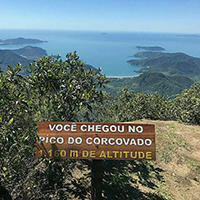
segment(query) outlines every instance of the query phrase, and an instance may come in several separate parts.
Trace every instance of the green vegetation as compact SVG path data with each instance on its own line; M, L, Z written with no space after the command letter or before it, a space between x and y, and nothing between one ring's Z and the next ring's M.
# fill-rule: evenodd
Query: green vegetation
M138 50L142 49L143 50L156 51L161 51L165 50L163 47L155 46L143 47L145 46L137 46L136 47Z
M187 123L196 124L200 124L200 115L199 111L200 99L200 84L194 84L189 89L185 90L175 98L170 101L166 96L153 93L149 94L141 93L136 93L123 87L116 98L106 94L102 90L108 82L105 76L101 74L101 70L84 69L84 64L75 53L66 54L66 60L64 61L58 57L43 57L37 60L34 64L30 64L30 69L25 77L20 74L26 69L19 64L14 68L8 65L8 70L0 73L0 164L0 192L2 199L45 199L83 199L90 198L90 184L91 160L67 160L35 159L36 138L38 121L88 121L115 122L132 121L144 118L158 120L179 120ZM103 173L103 195L105 199L167 199L167 195L163 196L161 192L153 192L157 187L156 181L161 182L163 179L160 173L161 169L153 166L150 162L142 161L105 161ZM141 191L137 184L152 189L152 192ZM81 176L75 176L77 170L81 172Z
M184 76L168 76L161 73L157 73L145 72L137 77L127 78L109 78L110 82L107 86L105 90L106 92L111 93L115 95L117 95L118 91L124 87L126 87L130 90L134 90L135 93L140 92L147 93L145 94L154 93L158 93L158 94L167 96L171 99L176 97L176 95L181 93L184 89L188 89L194 82L189 78Z
M33 44L42 43L46 41L42 41L37 39L28 39L21 37L17 38L11 39L2 40L0 41L2 44L0 45L16 45L29 44Z
M1 187L1 191L9 191L6 198L12 193L12 199L49 199L52 194L56 200L58 198L66 199L68 194L80 193L80 197L87 195L87 189L80 183L74 191L67 185L66 180L70 180L76 187L76 179L73 178L72 173L75 166L83 170L87 168L78 162L66 160L66 161L39 160L35 159L35 155L37 124L38 121L90 121L94 119L93 112L93 106L102 104L104 97L101 91L97 91L96 87L102 87L106 81L106 78L98 72L83 69L83 64L75 53L73 54L68 54L66 62L61 59L55 59L51 57L43 57L30 66L29 76L21 77L20 72L25 69L19 64L13 69L10 65L6 72L0 76L0 93L1 97L0 105L1 109L0 118L0 145L1 179L0 183ZM65 192L70 190L70 193Z
M6 71L7 65L13 66L13 68L16 64L16 61L23 64L24 65L29 65L30 61L31 60L28 60L25 58L14 53L10 50L0 50L0 60L1 66L3 71Z
M39 47L25 46L27 47L19 48L21 49L11 50L11 51L16 54L29 60L36 60L40 58L41 57L47 56L47 54L46 50L43 49Z
M145 58L142 60L132 60L126 61L132 65L137 65L147 67L140 70L138 72L142 73L143 72L159 72L164 73L170 75L183 75L194 78L197 77L199 78L200 74L200 58L198 58L192 57L183 53L170 53L150 52L141 52L134 55L136 57Z
M26 46L26 47L14 50L0 50L0 59L1 67L3 71L6 71L7 67L7 65L13 66L14 68L17 62L24 66L29 66L29 63L34 61L35 60L36 60L43 56L47 56L46 50L43 49L38 47Z
M176 128L171 125L167 126L166 127L167 131L165 133L161 133L158 135L158 139L162 140L162 143L159 145L161 146L157 151L157 152L160 156L161 162L162 160L165 164L166 163L170 162L173 158L173 157L177 152L178 149L182 147L186 149L186 142L179 136L174 132L176 132Z
M199 113L200 107L200 84L198 83L191 86L190 89L186 90L185 90L174 99L173 104L172 110L173 110L176 119L188 123L196 124L200 124L200 117Z

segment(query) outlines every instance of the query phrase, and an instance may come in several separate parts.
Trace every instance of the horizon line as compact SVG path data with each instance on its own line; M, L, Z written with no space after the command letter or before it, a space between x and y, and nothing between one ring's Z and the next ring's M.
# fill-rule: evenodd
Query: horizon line
M83 30L75 29L77 30L69 29L29 29L23 28L25 29L19 28L0 28L0 30L5 31L66 31L73 32L71 31L78 32L91 32L108 33L123 33L121 32L126 33L152 33L153 35L153 33L157 34L155 33L164 34L176 34L193 35L200 35L200 31L199 33L189 32L165 32L159 31L161 32L157 31L138 31L134 30L136 31L130 30L131 31L124 30L126 31L122 30L106 30L108 31L104 30Z

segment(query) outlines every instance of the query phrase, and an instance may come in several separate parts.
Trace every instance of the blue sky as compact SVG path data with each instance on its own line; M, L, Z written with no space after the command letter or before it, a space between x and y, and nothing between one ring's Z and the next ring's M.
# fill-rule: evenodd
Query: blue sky
M0 0L0 29L45 29L68 30L95 30L104 32L109 31L119 31L142 32L161 32L184 33L200 33L200 0L55 0Z

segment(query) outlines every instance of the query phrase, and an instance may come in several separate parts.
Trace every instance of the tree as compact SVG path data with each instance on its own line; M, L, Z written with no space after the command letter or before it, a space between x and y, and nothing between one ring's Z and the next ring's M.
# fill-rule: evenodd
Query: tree
M115 120L123 122L124 121L134 121L136 120L145 118L146 119L158 120L158 119L162 120L166 120L171 119L172 116L171 111L171 104L167 97L163 96L165 95L160 96L160 95L156 93L152 94L148 94L140 93L135 94L134 91L129 91L126 87L119 91L119 97L112 107L114 109L110 109L114 112L112 115L115 116Z
M200 106L200 85L199 83L195 83L187 90L185 90L180 94L173 100L172 101L172 111L174 115L174 118L183 122L189 123L192 124L200 124L200 112L199 114Z
M5 74L1 73L0 91L1 99L0 103L1 108L0 119L1 126L0 131L1 137L0 141L1 153L0 161L2 166L0 170L3 175L0 182L11 192L14 199L30 198L35 199L54 195L62 196L62 189L66 186L65 180L70 176L73 183L72 171L75 166L81 169L84 168L79 162L69 161L43 160L36 160L34 155L36 142L37 124L38 121L82 121L89 120L93 113L92 108L94 104L102 104L104 96L99 89L105 84L106 78L98 71L84 69L84 65L75 52L66 55L66 62L59 58L47 57L43 57L35 62L35 64L30 64L30 68L29 75L25 77L19 74L25 69L19 64L14 68L9 66L8 70ZM55 194L56 192L60 191L60 194ZM83 195L87 192L82 191Z

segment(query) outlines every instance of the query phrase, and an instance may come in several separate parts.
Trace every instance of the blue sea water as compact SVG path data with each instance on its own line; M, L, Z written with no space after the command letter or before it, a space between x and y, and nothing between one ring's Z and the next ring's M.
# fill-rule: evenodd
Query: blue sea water
M176 53L174 52L182 52L195 57L200 57L200 36L186 35L163 33L146 33L132 32L134 33L126 32L109 32L105 35L100 32L93 31L69 31L47 30L0 30L0 40L8 39L20 37L38 39L48 41L47 43L41 43L33 46L37 46L45 49L49 55L55 55L60 54L64 60L65 59L65 55L70 52L76 51L81 60L97 68L101 67L105 76L133 76L137 74L132 71L139 69L139 66L132 66L126 62L127 60L132 59L134 54L138 52L137 46L160 46L166 49L162 52ZM17 49L28 45L21 45L5 46L0 46L0 49Z

